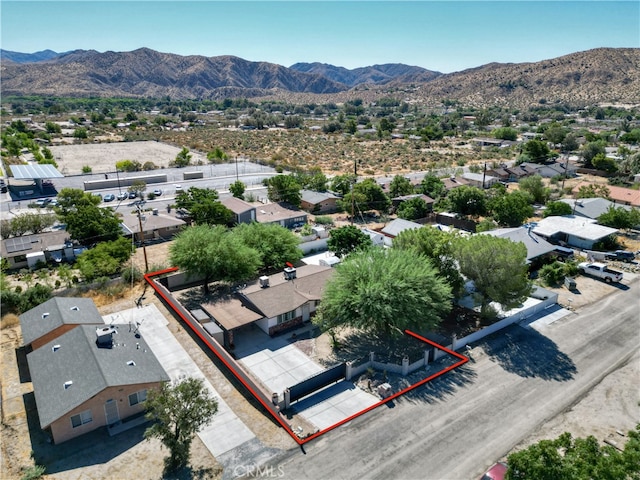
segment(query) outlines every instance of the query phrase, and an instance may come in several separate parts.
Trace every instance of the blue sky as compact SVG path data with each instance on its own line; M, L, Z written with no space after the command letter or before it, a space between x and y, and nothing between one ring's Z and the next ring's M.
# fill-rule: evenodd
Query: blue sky
M598 47L640 47L640 4L637 0L621 1L326 1L135 1L2 1L0 5L1 47L6 50L28 53L49 49L60 52L78 49L105 51L129 51L144 47L167 53L210 56L233 55L252 61L265 61L287 66L297 62L321 62L351 68L386 63L403 63L447 73L490 63L538 61Z

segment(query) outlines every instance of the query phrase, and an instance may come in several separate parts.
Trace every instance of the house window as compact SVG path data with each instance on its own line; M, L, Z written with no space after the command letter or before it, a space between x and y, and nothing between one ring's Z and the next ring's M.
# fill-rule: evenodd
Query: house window
M87 410L71 417L72 429L88 423L92 422L92 415L91 410Z
M139 391L129 395L129 405L132 406L145 402L147 397L147 390L145 389L140 391Z
M295 318L295 310L291 311L277 316L277 324L281 324L289 321Z
M13 258L14 263L20 263L28 261L26 255L18 255L14 257Z

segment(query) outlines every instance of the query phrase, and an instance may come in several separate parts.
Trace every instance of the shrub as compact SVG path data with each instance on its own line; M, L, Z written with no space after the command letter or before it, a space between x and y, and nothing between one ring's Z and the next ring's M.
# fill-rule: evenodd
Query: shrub
M46 470L44 466L40 465L34 465L24 470L21 480L36 480L42 478Z
M320 225L333 225L333 221L332 217L328 216L316 216L315 219L315 223L316 223Z
M22 286L19 285L15 287L15 293L20 294L22 291Z
M551 286L555 286L560 284L564 280L565 274L565 267L563 263L556 261L551 264L544 265L540 270L539 275L541 279L546 285Z
M92 167L88 165L84 165L82 168L82 173L84 174L88 174L92 172Z
M127 283L138 283L143 279L143 275L141 271L133 264L129 264L123 268L122 275L123 281Z

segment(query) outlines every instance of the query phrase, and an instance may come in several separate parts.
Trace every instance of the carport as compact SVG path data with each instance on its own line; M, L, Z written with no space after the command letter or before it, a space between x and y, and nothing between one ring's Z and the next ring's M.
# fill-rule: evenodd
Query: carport
M28 199L40 196L54 196L58 193L53 184L52 179L57 178L65 178L52 164L35 164L33 165L11 165L11 171L13 180L22 182L12 185L9 181L9 190L14 198L14 200Z

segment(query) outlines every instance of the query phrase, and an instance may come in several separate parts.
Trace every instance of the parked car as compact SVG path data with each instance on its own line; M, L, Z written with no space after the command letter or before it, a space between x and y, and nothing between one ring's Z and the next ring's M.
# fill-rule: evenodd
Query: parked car
M607 284L612 282L617 283L621 281L623 277L623 273L609 268L606 264L600 263L595 263L583 262L578 265L579 271L583 274L592 276L604 280Z
M47 198L40 198L42 199L37 199L34 203L36 207L46 207L51 201L51 199Z
M488 469L479 480L504 480L508 467L505 462L497 462Z
M183 192L183 187L181 185L177 184L175 186L174 184L175 192L178 193Z
M103 195L100 193L93 193L93 195L97 197L102 201L103 199Z
M627 263L635 261L635 256L634 252L627 251L623 250L615 250L617 251L606 253L605 258L609 260L613 260L627 262Z
M103 199L104 202L109 202L114 201L116 197L115 196L114 194L108 194L104 196Z
M162 194L162 190L160 189L156 189L152 191L155 196L161 196Z
M129 192L128 197L129 199L133 199L137 198L137 193L135 192Z

